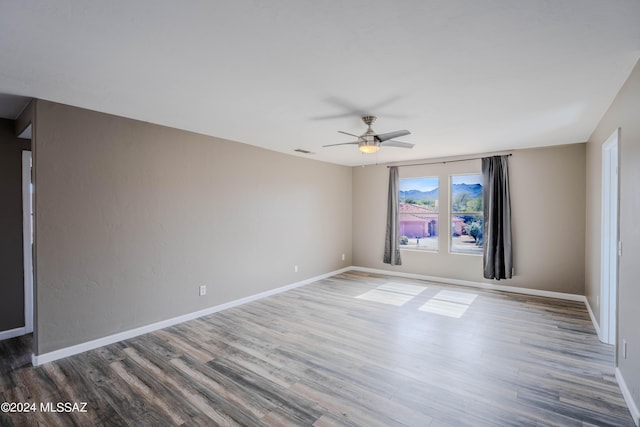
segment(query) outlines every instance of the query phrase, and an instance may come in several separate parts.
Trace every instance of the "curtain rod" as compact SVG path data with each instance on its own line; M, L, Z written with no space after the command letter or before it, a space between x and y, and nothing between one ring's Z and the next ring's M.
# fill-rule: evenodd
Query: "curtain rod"
M458 162L476 160L484 158L482 157L475 157L471 158L459 159L454 160L442 161L438 161L422 163L408 164L399 165L395 165L393 166L402 167L421 166L421 165L444 164ZM503 154L506 156L512 156L512 152L507 154ZM394 167L392 166L387 166L387 168ZM493 157L491 156L484 156L487 157Z

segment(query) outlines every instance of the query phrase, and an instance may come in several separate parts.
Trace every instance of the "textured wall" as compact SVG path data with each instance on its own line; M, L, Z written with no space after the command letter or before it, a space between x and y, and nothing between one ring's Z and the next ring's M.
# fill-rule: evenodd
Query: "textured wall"
M351 168L290 156L246 145L44 101L37 101L34 160L36 195L37 354L43 353L242 298L351 265ZM208 285L207 296L198 297L198 286Z
M584 293L585 159L585 143L526 150L515 150L509 160L511 190L515 275L513 279L494 283L534 289L579 294ZM362 267L379 268L453 279L484 282L482 271L482 256L448 253L449 221L440 221L440 253L402 250L403 265L393 267L382 263L385 230L388 171L386 165L353 169L354 216L353 235L354 264ZM449 175L481 172L480 160L473 161L400 168L400 177L440 176L440 212L446 211L450 203L447 194Z

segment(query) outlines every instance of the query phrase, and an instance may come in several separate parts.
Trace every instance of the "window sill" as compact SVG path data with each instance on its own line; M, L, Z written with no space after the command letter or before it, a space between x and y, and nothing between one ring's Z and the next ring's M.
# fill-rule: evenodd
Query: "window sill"
M441 252L437 250L426 249L408 248L405 248L401 247L400 250L402 251L411 252L415 252L426 253L437 254Z
M483 253L464 252L457 252L449 251L449 254L456 255L470 256L481 257L483 256Z

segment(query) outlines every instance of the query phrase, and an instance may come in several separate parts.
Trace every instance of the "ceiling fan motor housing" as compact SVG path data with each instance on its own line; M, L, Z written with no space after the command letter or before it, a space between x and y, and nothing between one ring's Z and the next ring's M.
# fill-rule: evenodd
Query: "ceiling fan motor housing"
M374 123L376 119L376 116L366 115L361 117L363 118L362 119L365 124L370 127L372 123Z

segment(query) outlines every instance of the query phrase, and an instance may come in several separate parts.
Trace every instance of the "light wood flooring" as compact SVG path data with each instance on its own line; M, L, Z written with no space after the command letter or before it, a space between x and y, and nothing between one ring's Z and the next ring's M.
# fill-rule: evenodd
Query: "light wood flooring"
M600 344L583 303L472 289L398 278L350 272L196 320L34 368L29 364L30 338L26 337L0 342L0 402L87 402L87 413L60 413L0 414L0 425L89 426L197 425L290 426L634 426L614 376L612 347Z

